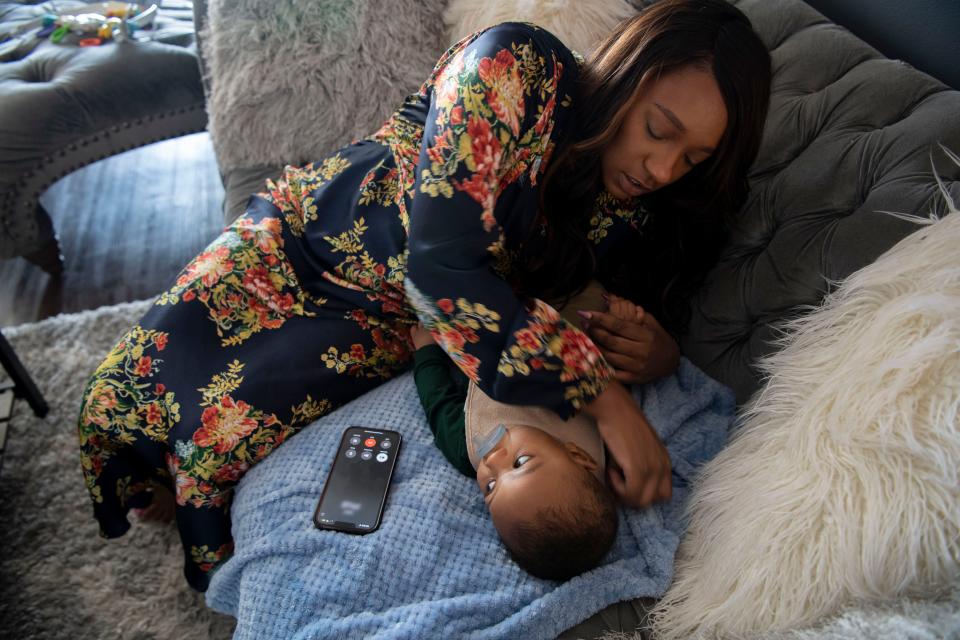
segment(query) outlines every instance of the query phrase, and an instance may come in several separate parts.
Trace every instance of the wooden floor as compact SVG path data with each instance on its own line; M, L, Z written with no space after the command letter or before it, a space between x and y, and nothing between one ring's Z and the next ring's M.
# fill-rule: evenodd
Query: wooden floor
M41 198L58 232L66 269L60 278L53 278L22 258L0 260L0 327L35 321L49 316L151 297L168 288L180 269L223 229L222 207L223 191L208 133L201 133L162 142L109 158L72 173L54 184Z

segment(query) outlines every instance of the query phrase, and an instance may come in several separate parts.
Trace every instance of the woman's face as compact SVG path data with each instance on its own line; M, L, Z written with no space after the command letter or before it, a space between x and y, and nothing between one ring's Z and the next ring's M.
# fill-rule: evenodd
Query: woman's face
M698 164L708 159L718 145L727 125L727 111L713 72L691 66L663 75L638 95L629 109L622 125L609 147L604 150L601 161L603 186L615 198L626 199L650 192L675 182Z

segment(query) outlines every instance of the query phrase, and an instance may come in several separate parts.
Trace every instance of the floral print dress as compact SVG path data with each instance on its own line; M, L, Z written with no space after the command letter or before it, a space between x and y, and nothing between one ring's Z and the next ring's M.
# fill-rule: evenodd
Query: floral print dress
M82 467L102 536L118 537L128 530L127 510L150 503L149 482L165 483L175 491L177 524L184 548L186 580L196 589L205 590L211 573L231 552L229 509L231 490L245 471L310 422L411 367L410 326L421 319L459 368L490 396L507 403L538 403L568 417L601 392L612 372L591 341L543 301L519 298L509 283L521 240L536 221L538 188L552 152L568 121L579 59L548 32L528 24L508 23L471 35L446 52L420 90L408 98L379 131L315 163L287 170L249 201L248 210L182 271L174 284L112 350L88 383L79 421ZM600 195L589 235L599 254L637 234L646 217L641 207Z

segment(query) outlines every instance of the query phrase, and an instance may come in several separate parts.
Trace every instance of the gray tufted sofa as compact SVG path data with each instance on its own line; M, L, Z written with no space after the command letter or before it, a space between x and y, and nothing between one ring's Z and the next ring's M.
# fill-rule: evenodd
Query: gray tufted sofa
M123 151L168 138L204 130L207 121L199 69L193 45L192 5L187 0L166 0L156 23L152 42L116 42L88 48L43 43L10 51L0 62L0 259L23 256L54 274L63 267L51 218L37 200L46 188L61 177L85 165ZM0 2L0 40L15 31L18 25L49 11L50 3L28 2ZM60 0L54 5L65 10L86 3L73 0Z
M946 210L932 174L931 156L955 200L960 196L960 167L946 160L938 143L960 153L960 92L902 62L888 59L799 0L742 0L734 3L747 14L771 53L774 73L770 111L759 156L751 170L751 193L720 261L694 301L692 326L682 340L683 352L710 375L732 387L742 403L760 386L753 364L772 350L779 324L818 302L834 283L871 262L916 227L883 212L925 215Z

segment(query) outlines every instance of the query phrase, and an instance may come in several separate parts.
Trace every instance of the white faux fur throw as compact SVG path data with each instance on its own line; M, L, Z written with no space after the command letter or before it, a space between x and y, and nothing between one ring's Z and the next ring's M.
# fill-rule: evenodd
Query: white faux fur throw
M781 350L761 363L768 380L744 411L740 427L728 447L704 468L690 503L690 526L678 553L675 582L654 612L654 627L662 640L745 636L808 626L840 611L846 605L890 601L904 596L927 597L960 583L960 239L960 216L951 202L951 214L914 232L870 265L850 276L818 309L791 324Z
M449 42L453 43L479 29L507 21L532 22L548 30L556 36L568 47L586 56L592 51L602 38L606 37L620 21L636 14L638 10L627 0L451 0L443 18L449 28Z
M355 139L374 133L407 95L418 90L447 46L442 15L445 0L309 0L209 0L208 25L202 33L203 51L211 84L208 100L209 127L222 174L246 167L295 165L317 160Z

